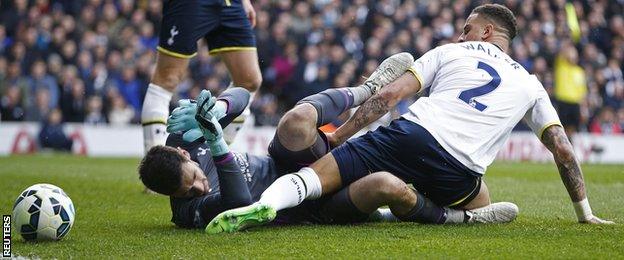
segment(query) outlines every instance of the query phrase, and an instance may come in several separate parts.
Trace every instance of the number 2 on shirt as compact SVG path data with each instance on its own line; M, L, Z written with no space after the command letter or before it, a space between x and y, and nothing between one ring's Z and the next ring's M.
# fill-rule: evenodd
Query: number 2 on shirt
M479 61L477 68L484 70L493 78L485 85L470 89L462 91L458 98L476 109L480 111L484 111L488 106L479 102L475 100L475 98L489 93L496 89L500 85L501 81L500 76L494 68L487 64L483 62Z

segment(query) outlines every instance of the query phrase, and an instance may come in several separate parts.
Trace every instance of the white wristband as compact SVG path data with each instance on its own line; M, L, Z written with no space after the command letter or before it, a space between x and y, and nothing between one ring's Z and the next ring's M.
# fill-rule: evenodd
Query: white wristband
M584 221L589 219L593 214L587 198L584 199L578 202L573 202L573 203L577 217L579 221Z

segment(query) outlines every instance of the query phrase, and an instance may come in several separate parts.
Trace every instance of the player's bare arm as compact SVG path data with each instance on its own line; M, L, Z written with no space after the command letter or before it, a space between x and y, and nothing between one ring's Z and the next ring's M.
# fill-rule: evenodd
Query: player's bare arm
M581 223L602 224L612 224L613 222L600 219L592 214L589 204L586 204L586 208L578 204L583 204L587 203L587 199L583 177L579 162L576 157L572 146L562 126L554 125L547 128L542 135L542 143L552 152L559 171L559 173L571 199L577 208L577 214Z
M407 72L389 85L383 88L375 95L370 98L357 109L353 116L349 118L346 122L335 131L332 136L332 145L336 146L342 143L366 126L377 120L396 106L401 100L414 95L419 91L421 87L420 83L412 73Z
M251 24L252 28L254 28L256 24L256 13L250 0L242 0L243 7L248 18Z
M544 144L553 154L563 182L573 202L578 202L585 198L586 196L583 178L579 163L574 155L572 146L567 137L560 126L551 126L545 130L542 137L542 141Z

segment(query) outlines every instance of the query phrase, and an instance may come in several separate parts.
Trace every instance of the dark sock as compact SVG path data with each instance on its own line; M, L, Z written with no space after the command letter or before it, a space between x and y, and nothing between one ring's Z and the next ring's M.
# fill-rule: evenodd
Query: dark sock
M296 104L308 103L312 105L316 108L318 116L317 119L317 126L319 127L335 120L342 113L353 107L354 103L354 98L352 92L345 88L338 89L329 89L302 99Z
M413 209L410 210L406 215L402 216L397 216L400 220L420 223L427 224L444 224L446 221L446 212L443 207L438 206L429 199L416 191L417 197L417 202Z
M213 157L217 169L222 205L225 209L235 208L248 205L252 203L251 195L244 176L238 164L234 158L233 154L230 152L220 156Z
M222 100L228 102L228 108L225 117L219 120L220 125L224 128L228 125L245 110L249 102L250 97L250 93L245 89L241 87L233 87L225 90L222 94L217 97L218 100Z
M352 201L350 196L348 187L341 190L330 197L323 205L321 209L322 217L329 218L322 221L329 222L326 224L341 224L358 223L366 221L369 217L370 214L363 212L356 207Z
M269 146L268 152L271 157L289 172L293 171L297 171L303 166L308 166L316 161L326 154L331 150L326 138L325 135L317 134L315 142L311 146L299 151L292 151L288 149L281 143L277 134L277 132Z

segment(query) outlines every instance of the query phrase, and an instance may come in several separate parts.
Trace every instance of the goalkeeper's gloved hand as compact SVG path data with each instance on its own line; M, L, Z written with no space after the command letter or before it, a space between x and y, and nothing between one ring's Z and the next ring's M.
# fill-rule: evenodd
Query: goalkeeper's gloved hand
M197 106L195 118L204 137L211 150L212 156L217 156L225 154L229 152L229 148L223 137L223 131L221 125L219 124L215 109L213 109L216 103L216 98L212 97L208 90L202 90L197 100Z
M180 131L184 132L183 136L183 140L187 142L192 142L203 136L203 135L195 119L195 115L197 110L197 101L188 99L183 99L178 102L179 106L174 109L169 117L167 121L167 132L172 133Z

